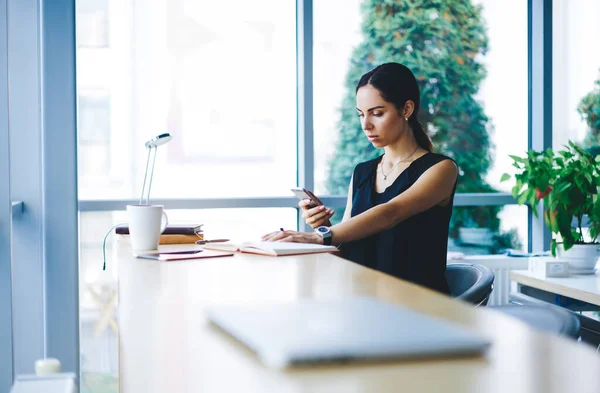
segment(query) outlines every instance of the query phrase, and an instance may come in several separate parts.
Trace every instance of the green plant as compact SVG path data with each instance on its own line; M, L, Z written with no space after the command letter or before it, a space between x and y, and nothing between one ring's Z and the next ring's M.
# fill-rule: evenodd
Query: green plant
M435 151L448 155L456 161L460 170L456 192L497 192L484 179L493 158L493 146L489 136L493 128L480 102L475 98L486 75L482 57L487 52L488 41L481 5L474 5L471 0L424 1L389 0L364 0L361 8L363 41L354 49L345 83L346 92L341 105L338 142L329 165L327 187L330 194L345 194L355 165L363 161L374 158L382 153L373 147L365 137L356 113L355 87L362 74L382 63L397 62L404 64L412 70L418 80L421 93L421 104L419 118L424 128L432 136ZM501 208L495 205L478 208L465 207L453 214L450 226L453 235L464 222L481 224L497 232L499 225L497 215Z
M518 172L515 176L516 181L511 193L520 205L528 204L534 209L543 199L544 205L544 220L547 227L555 234L560 234L564 249L568 250L575 244L581 244L585 243L582 227L583 217L587 216L590 223L589 231L591 242L595 243L600 232L600 201L598 195L600 184L600 156L595 157L589 152L570 141L566 147L556 153L550 148L540 152L533 150L528 151L525 157L510 156L513 160L513 166L517 168ZM557 239L553 238L551 244L552 255L556 255ZM510 174L503 174L501 181L510 179ZM537 217L537 210L533 209L534 213Z

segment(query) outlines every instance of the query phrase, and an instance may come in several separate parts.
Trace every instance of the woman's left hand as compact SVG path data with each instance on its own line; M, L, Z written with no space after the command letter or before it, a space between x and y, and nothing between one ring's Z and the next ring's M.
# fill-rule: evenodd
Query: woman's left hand
M282 230L274 232L262 236L261 240L266 241L294 242L299 243L306 243L323 244L323 238L316 233L312 232L300 232L289 230L280 231Z

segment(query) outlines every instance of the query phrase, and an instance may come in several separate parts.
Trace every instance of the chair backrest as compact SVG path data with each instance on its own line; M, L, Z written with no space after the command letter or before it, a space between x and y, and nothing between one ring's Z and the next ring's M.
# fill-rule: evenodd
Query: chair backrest
M550 304L544 305L510 305L490 307L492 309L503 312L524 322L537 329L543 330L552 333L577 339L580 334L580 323L579 318L569 310Z
M456 263L452 264L448 264L446 270L446 279L450 290L451 296L473 304L477 306L485 306L493 289L494 273L488 268L482 265L463 263Z

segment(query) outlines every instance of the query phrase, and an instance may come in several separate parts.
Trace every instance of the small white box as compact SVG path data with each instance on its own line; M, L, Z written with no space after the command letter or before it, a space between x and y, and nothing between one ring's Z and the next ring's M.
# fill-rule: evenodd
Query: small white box
M569 277L569 267L568 262L561 261L553 258L545 257L538 257L534 258L529 258L529 270L533 272L542 274L546 277Z

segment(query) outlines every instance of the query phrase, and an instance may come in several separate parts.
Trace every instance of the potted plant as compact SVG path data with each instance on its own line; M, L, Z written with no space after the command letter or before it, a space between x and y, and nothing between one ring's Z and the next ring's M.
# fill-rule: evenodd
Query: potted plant
M596 263L599 249L597 240L600 230L600 200L598 194L600 183L600 156L595 157L589 152L570 141L566 147L556 153L550 148L541 152L530 150L524 157L510 156L513 160L513 166L517 168L512 194L520 205L529 204L537 218L536 206L543 200L544 204L544 222L554 235L551 244L552 255L568 261L574 270L592 270ZM586 237L582 227L584 217L587 217L589 225L589 238ZM505 173L500 180L505 181L512 177Z

